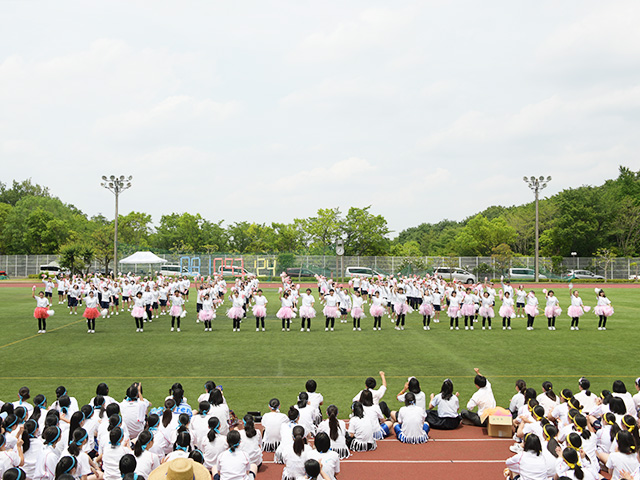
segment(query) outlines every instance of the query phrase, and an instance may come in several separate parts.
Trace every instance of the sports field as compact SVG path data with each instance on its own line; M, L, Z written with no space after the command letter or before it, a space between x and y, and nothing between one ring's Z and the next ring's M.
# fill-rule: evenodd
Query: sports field
M132 381L142 380L145 394L155 405L160 405L173 381L181 381L190 400L202 393L204 381L211 379L222 385L230 405L239 415L249 411L264 411L269 398L277 396L285 406L292 403L308 378L315 378L326 403L335 403L346 418L353 396L362 387L364 378L385 370L390 391L386 398L392 407L396 404L394 397L410 374L417 376L426 392L438 392L443 378L452 378L463 405L473 392L473 367L478 367L492 382L498 404L508 405L516 378L522 378L539 391L542 380L552 380L557 392L562 388L577 388L577 378L583 375L591 379L593 390L610 388L613 380L621 379L633 390L633 381L640 373L636 366L637 344L637 316L640 293L639 288L606 288L617 313L608 321L608 331L596 331L597 317L589 312L580 321L580 331L569 331L569 318L560 316L555 333L547 331L545 317L537 317L535 331L525 331L524 319L514 319L512 331L503 331L496 320L492 330L450 331L446 316L429 331L422 330L422 317L415 313L409 315L405 331L395 331L389 319L383 318L383 331L371 331L371 317L364 319L362 332L353 332L351 324L337 323L335 332L324 332L324 319L314 318L311 332L300 332L298 320L294 319L291 331L283 333L275 314L279 305L276 289L265 290L269 300L266 332L256 332L253 317L243 321L242 332L231 332L231 321L224 316L229 300L219 309L213 332L204 333L201 324L195 324L195 295L186 306L188 313L180 333L169 333L170 317L162 317L147 325L144 334L136 333L134 320L126 311L109 319L98 319L96 335L88 335L81 313L72 316L54 299L55 314L49 321L47 335L37 335L30 288L0 288L0 320L2 324L0 351L3 366L0 378L0 399L14 400L19 386L28 385L34 394L41 393L52 399L56 387L62 383L81 403L90 399L98 382L107 381L115 398L121 398ZM580 290L585 304L595 304L595 296L591 285ZM565 311L568 303L568 291L555 286Z

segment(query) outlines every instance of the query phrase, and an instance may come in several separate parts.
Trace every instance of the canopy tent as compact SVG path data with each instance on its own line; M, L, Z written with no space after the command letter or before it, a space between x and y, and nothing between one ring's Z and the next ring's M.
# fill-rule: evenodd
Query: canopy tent
M159 257L151 252L147 251L141 251L133 254L119 261L119 263L124 264L154 264L167 263L168 261Z

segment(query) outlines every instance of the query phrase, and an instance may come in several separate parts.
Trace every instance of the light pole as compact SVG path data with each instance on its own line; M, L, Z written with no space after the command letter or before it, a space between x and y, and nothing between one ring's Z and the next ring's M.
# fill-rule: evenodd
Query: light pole
M537 178L533 176L529 177L524 176L523 179L528 185L531 190L534 191L535 197L535 257L534 262L535 282L539 282L539 210L538 206L539 200L539 191L545 188L551 180L551 176L546 177L542 176Z
M122 175L119 177L112 175L108 177L103 176L101 186L111 191L115 196L115 206L114 229L114 272L117 276L117 254L118 232L118 197L121 192L131 187L132 176L126 177Z

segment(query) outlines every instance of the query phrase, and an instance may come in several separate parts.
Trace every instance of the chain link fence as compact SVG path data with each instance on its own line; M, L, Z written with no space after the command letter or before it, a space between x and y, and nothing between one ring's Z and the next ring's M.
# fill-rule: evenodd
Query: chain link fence
M395 257L389 256L367 257L342 257L326 255L295 255L291 254L269 255L205 254L160 254L159 256L167 260L167 265L178 265L180 271L186 273L197 273L207 276L219 271L221 267L242 267L248 272L264 277L275 277L288 268L296 268L303 269L303 275L321 274L327 276L343 276L347 267L366 267L385 275L432 273L437 267L463 268L483 279L485 275L495 279L510 268L534 268L534 257L514 257L503 263L492 257ZM640 258L614 258L606 263L595 257L540 257L540 272L549 278L556 279L560 278L570 270L581 269L587 270L610 279L628 279L639 274ZM58 255L0 255L0 270L5 271L11 277L17 278L40 274L42 267L58 261ZM118 270L124 273L150 274L160 270L161 266L144 264L134 265L121 265ZM96 259L90 267L90 271L101 272L106 269Z

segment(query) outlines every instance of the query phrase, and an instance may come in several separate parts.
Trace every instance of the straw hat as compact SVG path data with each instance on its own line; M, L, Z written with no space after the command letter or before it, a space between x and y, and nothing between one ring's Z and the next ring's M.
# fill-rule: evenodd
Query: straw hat
M147 480L211 480L211 474L203 465L190 459L183 458L179 458L163 464L151 472Z

